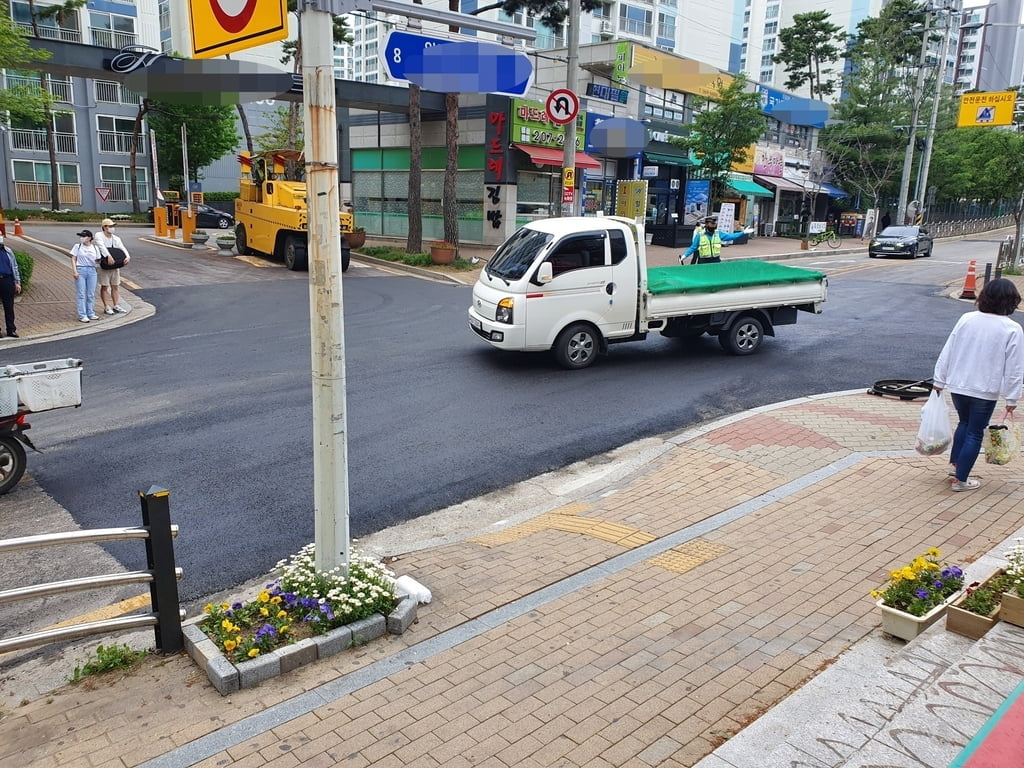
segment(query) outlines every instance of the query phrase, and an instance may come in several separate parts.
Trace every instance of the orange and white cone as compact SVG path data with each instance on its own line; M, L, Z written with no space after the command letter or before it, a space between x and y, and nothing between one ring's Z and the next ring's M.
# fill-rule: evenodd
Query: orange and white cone
M972 260L970 262L963 290L959 296L962 299L976 299L976 261Z
M14 224L14 236L23 236L23 230L19 219L15 217Z

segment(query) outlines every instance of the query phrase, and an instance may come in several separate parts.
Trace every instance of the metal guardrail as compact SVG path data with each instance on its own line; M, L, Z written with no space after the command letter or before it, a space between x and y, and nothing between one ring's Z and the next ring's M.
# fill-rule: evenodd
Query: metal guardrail
M149 583L152 609L150 613L92 622L84 622L0 640L0 653L88 636L153 626L157 650L166 653L175 653L183 650L184 642L181 624L185 612L179 607L177 581L183 574L174 564L173 538L178 535L178 526L170 524L169 491L154 487L144 493L140 491L143 525L139 527L94 529L52 534L45 534L0 540L0 555L10 552L62 545L140 539L145 541L148 570L85 577L14 588L0 591L0 604L61 594L82 590L118 586L131 583Z

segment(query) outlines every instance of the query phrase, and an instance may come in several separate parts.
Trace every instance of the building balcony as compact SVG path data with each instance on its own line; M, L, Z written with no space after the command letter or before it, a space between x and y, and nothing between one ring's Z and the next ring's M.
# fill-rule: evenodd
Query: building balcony
M108 131L98 131L98 148L100 153L111 153L128 154L132 151L133 143L133 138L132 134L128 133ZM138 147L136 153L138 155L144 155L146 143L144 135L140 134L138 138Z
M10 129L11 150L48 152L46 130L28 130ZM77 138L76 134L55 132L54 136L56 152L66 154L78 154L77 143Z
M82 35L80 30L76 29L49 26L38 24L39 38L50 40L58 40L62 42L67 42L82 43ZM35 33L31 24L19 22L17 26L29 35L34 37Z
M97 80L95 83L95 97L97 102L106 103L132 105L139 105L142 101L142 96L124 87L124 85L116 82Z
M51 184L47 182L37 182L15 181L15 199L18 204L34 204L51 205ZM59 201L57 207L62 208L66 206L82 206L82 189L80 184L73 184L59 183L58 188Z
M49 91L54 100L61 103L72 103L72 92L70 80L59 80L51 77L49 81ZM40 80L38 76L30 76L6 74L6 89L17 88L40 88Z
M138 36L134 33L128 33L96 28L89 28L91 44L107 48L120 49L128 46L132 46L138 44Z
M107 198L107 202L132 202L131 195L131 190L129 182L122 182L102 181L101 186L111 190ZM136 181L136 189L140 202L149 202L149 186L147 182Z

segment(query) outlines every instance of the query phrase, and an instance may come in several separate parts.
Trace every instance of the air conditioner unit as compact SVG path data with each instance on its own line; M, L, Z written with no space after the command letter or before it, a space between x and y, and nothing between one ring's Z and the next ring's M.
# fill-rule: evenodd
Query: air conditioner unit
M602 21L600 25L600 34L605 35L612 35L614 32L612 22L608 21Z

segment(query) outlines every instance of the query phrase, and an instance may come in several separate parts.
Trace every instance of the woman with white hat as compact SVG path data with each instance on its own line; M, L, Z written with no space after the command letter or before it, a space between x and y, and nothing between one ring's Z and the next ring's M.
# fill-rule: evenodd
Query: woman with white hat
M113 220L106 218L101 223L101 231L96 238L98 244L106 248L108 252L101 261L97 277L97 281L100 288L100 298L104 308L104 314L109 315L126 312L125 308L120 305L119 300L120 268L104 267L104 261L109 265L114 263L114 257L109 254L109 248L119 249L124 255L123 266L129 262L130 258L122 240L113 231L115 224ZM110 294L108 303L108 293Z

